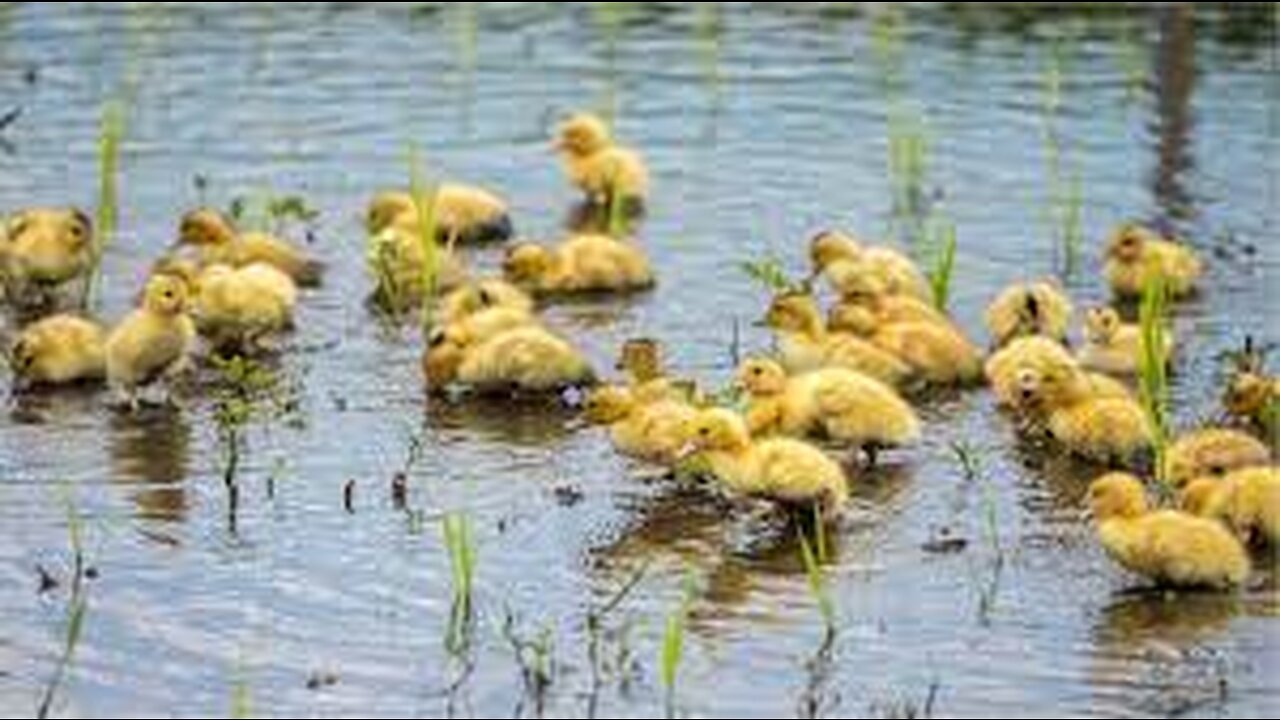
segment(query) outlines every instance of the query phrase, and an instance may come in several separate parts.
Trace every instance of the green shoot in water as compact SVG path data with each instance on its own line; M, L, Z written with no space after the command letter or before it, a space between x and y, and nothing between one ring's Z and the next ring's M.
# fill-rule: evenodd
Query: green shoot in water
M470 646L472 629L474 624L473 586L476 563L475 549L470 520L466 515L451 513L443 517L442 526L443 539L449 558L452 583L452 599L448 630L446 637L446 649L452 656L459 656L465 653Z
M243 659L242 657L236 664L232 681L229 717L233 720L246 720L253 716L251 692Z
M100 280L100 271L103 257L116 232L119 212L119 166L120 150L126 127L125 107L121 101L112 99L103 104L98 143L99 177L98 200L92 246L90 270L84 288L82 303L86 307L92 303Z
M1154 466L1157 479L1162 490L1168 490L1165 470L1165 452L1169 438L1169 397L1168 374L1165 351L1168 341L1166 324L1167 320L1168 293L1164 281L1157 276L1148 282L1143 291L1139 313L1140 346L1139 369L1139 391L1141 403L1147 416L1153 438Z
M661 682L666 692L665 697L666 717L675 718L675 702L679 668L683 659L686 627L690 608L696 591L695 582L691 573L686 573L681 600L675 610L667 617L663 639L660 661L660 672Z
M770 256L759 260L743 261L739 263L740 269L752 280L760 285L771 294L776 294L807 289L804 284L795 282L786 274L780 261L776 257Z
M70 593L67 611L67 620L63 635L63 646L52 676L46 686L35 715L42 720L48 717L57 694L68 673L81 637L88 609L85 581L87 568L83 539L83 521L77 508L72 487L64 483L61 487L62 500L65 510L69 542L72 558Z
M910 110L901 104L895 104L888 115L889 143L889 170L893 191L893 234L912 243L922 239L924 221L928 213L927 180L929 143L923 117L916 111Z
M823 620L825 629L824 644L828 645L834 640L837 630L834 602L826 586L825 578L821 566L825 559L826 552L824 532L819 512L815 507L815 527L816 543L812 545L803 530L798 531L800 545L801 557L806 574L810 592L817 603Z
M442 261L442 251L436 240L437 231L435 213L437 188L426 181L419 152L415 145L410 151L410 192L416 211L418 240L423 258L420 282L421 300L421 326L425 334L432 325L432 313ZM443 252L451 251L451 246Z
M933 267L929 274L935 308L945 313L948 309L957 248L957 237L955 225L945 218L939 217L932 222L934 233L933 249L934 257Z

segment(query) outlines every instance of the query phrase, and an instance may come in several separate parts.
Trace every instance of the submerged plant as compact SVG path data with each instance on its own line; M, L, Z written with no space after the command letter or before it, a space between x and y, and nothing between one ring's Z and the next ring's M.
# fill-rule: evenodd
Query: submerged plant
M92 246L90 270L85 284L82 305L87 306L92 303L99 283L102 259L116 232L119 212L119 166L120 150L126 128L126 116L124 104L120 100L111 99L103 105L99 128L98 147L99 180L94 239Z
M604 684L605 674L601 655L607 629L606 624L609 617L615 612L637 587L647 574L649 567L647 563L639 568L603 603L589 610L586 616L587 658L590 671L590 687L587 696L586 718L596 718L599 704L599 696ZM624 642L620 654L624 654L627 649ZM623 665L621 657L618 663L619 668Z
M531 638L520 635L518 630L515 616L508 610L505 617L502 630L504 636L511 648L519 668L526 699L532 700L538 717L542 716L545 708L546 696L554 681L555 670L554 655L554 633L550 627L544 626ZM517 711L516 716L520 716L523 712Z
M780 293L798 289L802 285L790 279L783 268L781 262L775 257L770 256L757 260L741 261L738 266L748 277L771 293Z
M893 190L893 234L910 243L918 242L924 234L925 221L929 213L929 193L927 189L929 142L924 120L918 111L910 110L900 102L896 102L891 108L887 118L889 135L889 151L888 168Z
M682 596L678 605L667 617L663 638L660 660L660 675L661 683L665 690L665 699L666 717L675 718L676 693L679 669L683 659L686 627L690 608L696 589L692 573L686 573L683 588Z
M42 720L48 717L57 694L68 673L81 637L88 610L86 582L87 567L83 538L83 521L77 508L71 486L65 483L62 487L62 500L65 510L69 544L72 560L70 590L67 608L67 617L64 629L62 649L52 676L46 685L35 715Z
M834 603L827 587L821 565L826 560L826 550L824 532L819 518L815 527L817 552L802 529L798 532L802 562L805 570L810 593L817 603L823 620L825 629L824 644L829 645L833 642L837 633L836 617Z
M475 549L470 520L465 514L450 513L444 516L442 523L443 540L448 553L452 584L452 597L448 629L446 635L445 646L450 655L457 657L464 655L470 647L475 617L473 601L473 586L476 563Z

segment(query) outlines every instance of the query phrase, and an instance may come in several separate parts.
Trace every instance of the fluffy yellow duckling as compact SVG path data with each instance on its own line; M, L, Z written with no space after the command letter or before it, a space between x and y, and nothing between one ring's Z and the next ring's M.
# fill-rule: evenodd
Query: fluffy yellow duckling
M810 242L810 256L814 278L825 273L837 292L843 294L840 285L851 276L848 269L857 268L860 273L868 273L881 280L889 295L909 295L926 302L932 300L932 290L929 282L912 260L902 253L891 248L880 246L865 246L850 235L837 230L829 230L817 234ZM838 262L851 262L838 277L832 276L830 272Z
M221 264L209 266L200 271L194 282L192 310L198 329L218 350L247 351L262 349L262 341L293 327L293 320L299 289L292 278L275 267L264 263L253 263L237 268Z
M531 325L510 330L473 344L455 328L436 329L431 335L428 348L423 358L423 368L430 391L441 391L453 382L483 393L497 393L517 391L544 393L589 384L594 380L594 373L583 355L567 342L539 326Z
M1227 413L1238 420L1243 420L1264 431L1275 432L1280 428L1280 378L1270 377L1254 372L1242 372L1234 375L1224 396L1223 403Z
M851 444L865 452L870 464L875 464L878 449L906 446L915 442L920 436L921 424L913 409L892 389L883 383L858 372L842 368L826 368L790 377L777 362L765 359L749 359L737 370L737 380L750 396L750 405L746 416L748 428L752 435L782 434L791 436L820 435Z
M105 331L97 323L75 315L61 314L43 319L24 328L11 348L10 362L19 387L54 386L101 380L106 372L104 351Z
M1268 465L1272 460L1269 448L1251 435L1235 430L1220 428L1206 428L1183 435L1170 445L1165 452L1165 479L1176 486L1180 487L1195 479L1211 476L1221 476L1241 468Z
M1239 541L1219 523L1174 510L1150 511L1142 483L1134 476L1122 473L1111 473L1098 479L1090 486L1088 499L1091 512L1097 524L1099 538L1108 555L1125 568L1165 586L1226 589L1243 584L1250 573L1249 559Z
M849 333L830 333L825 325L816 300L807 293L798 292L779 295L772 302L764 322L777 336L782 365L790 373L799 373L826 367L844 367L859 371L893 386L899 386L911 377L911 367L893 354L881 349L868 341Z
M787 438L775 438L753 441L743 418L729 410L714 408L699 411L688 424L685 434L689 441L689 448L699 454L715 477L730 491L747 495L767 498L786 505L810 507L817 502L827 516L836 515L848 500L848 482L839 465L819 449L805 442Z
M514 235L514 229L507 204L496 195L482 188L456 183L442 183L435 190L432 219L435 226L438 241L446 245L454 243L471 244L506 241ZM366 217L366 228L369 236L375 236L392 225L408 230L418 231L418 211L411 194L404 191L390 190L379 192L370 202Z
M620 386L603 386L593 390L588 396L585 405L585 418L591 423L608 427L612 444L619 453L639 459L664 465L675 465L686 443L685 431L696 412L689 404L670 400L642 402L631 389Z
M865 264L839 260L828 268L826 275L832 286L840 295L840 301L833 308L829 316L829 323L834 331L843 308L850 306L865 308L872 312L876 319L883 323L906 322L930 322L942 325L951 325L951 320L930 302L913 295L893 294L882 277L866 270Z
M636 401L642 403L669 401L687 403L700 401L696 383L668 376L665 370L660 342L652 338L632 338L624 342L615 366L617 370L624 373Z
M655 280L649 261L642 251L634 245L603 235L582 234L571 237L557 246L549 248L530 243L520 243L509 248L503 263L504 274L509 281L538 293L629 291L645 290L653 287Z
M1140 461L1150 451L1153 436L1148 417L1134 399L1094 395L1088 376L1075 366L1058 366L1040 370L1025 368L1019 372L1019 407L1044 420L1048 433L1065 449L1083 458L1100 463L1118 462L1127 464Z
M93 252L92 223L85 213L75 208L34 208L13 213L0 224L0 286L12 301L30 301L29 293L36 292L46 299L48 292L85 274L91 265Z
M1076 361L1060 342L1040 335L1018 337L990 356L984 367L984 374L1001 407L1014 408L1021 406L1019 376L1025 368L1041 372L1053 367L1070 368L1076 365ZM1133 394L1127 386L1115 379L1100 373L1084 372L1093 397L1132 398Z
M932 385L947 386L974 383L981 377L983 368L982 353L947 322L924 321L880 322L869 309L860 306L846 304L833 309L832 330L847 331L867 339L877 347L894 355L906 363L917 377Z
M521 308L500 306L486 309L467 316L449 325L456 337L463 338L467 346L474 346L500 334L515 329L539 325L538 317Z
M208 208L200 208L186 214L182 219L179 230L179 244L197 248L202 265L226 264L237 268L256 263L266 263L287 274L300 286L312 287L320 284L324 269L323 263L308 257L304 252L285 241L269 234L258 232L239 233L228 219L218 211Z
M1186 486L1180 496L1181 507L1193 515L1224 521L1246 545L1254 544L1280 548L1280 468L1263 466L1238 470L1220 478L1201 478L1193 481Z
M1041 280L1032 282L1015 284L1002 291L985 311L985 322L995 348L1002 347L1016 338L1031 335L1041 335L1066 343L1073 311L1072 301L1053 280Z
M1150 282L1159 279L1173 298L1181 298L1194 292L1203 270L1203 264L1190 248L1163 238L1153 230L1131 222L1117 229L1107 244L1104 273L1115 295L1124 298L1140 297Z
M515 286L499 278L488 278L467 282L453 289L442 298L439 309L439 316L445 324L450 324L482 311L497 308L505 308L532 314L535 310L535 303L529 295Z
M1081 365L1087 369L1114 375L1133 375L1139 372L1142 362L1142 350L1141 329L1135 324L1123 323L1115 309L1108 307L1098 307L1087 310L1085 318L1085 343L1078 353L1078 359ZM1173 338L1166 332L1162 354L1166 364L1171 360L1173 349Z
M109 334L105 347L107 377L111 385L126 392L132 404L136 404L135 390L162 377L178 372L186 366L196 332L193 321L186 313L188 295L187 284L179 278L164 274L153 275L146 285L142 306L128 315Z
M617 145L604 121L593 114L580 113L568 117L556 131L555 148L561 155L565 170L571 182L585 194L588 202L607 207L616 195L630 212L642 207L648 195L649 181L648 171L641 156L635 150Z

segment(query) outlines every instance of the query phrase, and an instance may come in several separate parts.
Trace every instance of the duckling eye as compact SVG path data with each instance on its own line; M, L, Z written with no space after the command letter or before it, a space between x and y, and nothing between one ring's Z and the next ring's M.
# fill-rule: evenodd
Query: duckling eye
M750 370L752 375L757 377L763 375L763 368L759 367L755 367Z
M706 427L698 428L698 435L702 437L706 437L710 435L710 429Z

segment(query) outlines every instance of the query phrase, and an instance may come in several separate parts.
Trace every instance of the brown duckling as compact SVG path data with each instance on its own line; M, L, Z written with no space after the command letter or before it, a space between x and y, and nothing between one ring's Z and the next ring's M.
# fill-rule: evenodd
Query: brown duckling
M1017 283L1003 290L985 311L985 322L991 337L993 348L1000 348L1017 338L1032 335L1041 335L1060 342L1066 342L1074 309L1070 299L1054 280L1040 280L1027 283Z

